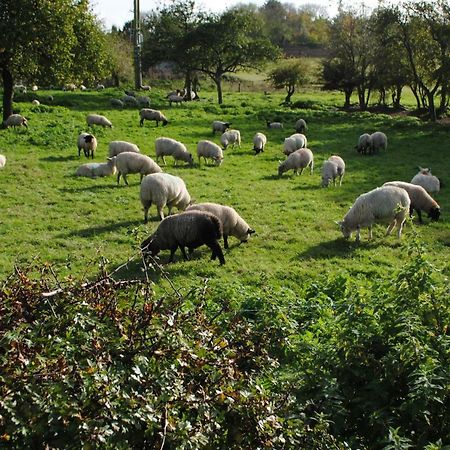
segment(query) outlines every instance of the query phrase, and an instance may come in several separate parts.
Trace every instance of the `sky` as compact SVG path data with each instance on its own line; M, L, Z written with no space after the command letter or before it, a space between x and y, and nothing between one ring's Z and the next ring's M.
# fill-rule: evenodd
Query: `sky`
M109 30L113 24L121 28L125 22L132 20L133 16L133 10L134 0L91 0L94 12L103 23L106 29ZM265 0L197 0L196 3L199 9L215 12L220 12L239 3L253 3L261 7L265 2ZM325 8L331 18L337 12L338 0L279 0L283 3L290 3L297 7L304 5L313 3ZM159 0L140 0L140 7L141 13L149 11L164 3ZM363 4L369 8L377 7L378 0L345 0L344 5L350 4L353 7L357 7ZM167 0L164 4L170 4Z

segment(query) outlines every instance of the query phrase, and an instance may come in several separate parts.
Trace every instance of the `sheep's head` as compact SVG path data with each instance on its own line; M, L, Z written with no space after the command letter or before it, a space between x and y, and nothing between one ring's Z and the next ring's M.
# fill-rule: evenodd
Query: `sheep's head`
M329 176L322 176L322 181L321 186L324 187L328 187L330 183L331 179Z
M241 243L247 242L250 236L250 235L255 233L255 230L249 228L239 236L238 235L238 239L242 242Z
M432 219L430 220L437 221L438 221L440 216L440 207L435 207L429 210L428 217Z
M160 249L158 245L154 235L152 235L141 243L141 250L144 256L144 257L149 256L153 256L157 255L160 251Z
M346 221L338 221L340 222L336 222L339 226L344 238L347 239L348 239L351 237L352 233L352 231L345 222Z
M217 156L219 157L215 157L211 158L215 161L215 165L217 166L220 166L223 160L223 157Z

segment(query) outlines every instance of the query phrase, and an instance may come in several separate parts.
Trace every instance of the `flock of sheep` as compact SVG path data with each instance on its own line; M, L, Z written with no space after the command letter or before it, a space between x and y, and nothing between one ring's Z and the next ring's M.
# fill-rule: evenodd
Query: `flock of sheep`
M117 184L123 178L125 185L129 174L140 174L140 200L144 210L144 221L147 222L149 209L154 203L161 221L156 231L141 244L144 255L156 255L162 250L169 249L171 262L178 247L186 260L198 246L207 245L212 251L211 259L219 258L220 265L226 263L219 241L223 237L224 247L228 249L228 236L234 236L243 243L255 232L233 207L213 203L191 204L191 197L182 178L164 172L158 164L160 160L166 165L165 156L171 156L177 165L180 161L194 166L194 158L183 143L168 137L160 137L155 140L156 161L141 153L137 145L126 141L113 141L109 143L107 161L102 163L90 162L77 167L76 175L90 178L117 175ZM396 227L399 239L406 216L416 210L420 221L422 221L421 211L426 212L432 220L439 220L440 206L430 195L440 192L440 181L429 170L420 168L419 172L410 182L392 181L359 196L339 224L344 237L348 238L356 231L356 242L360 242L360 229L366 226L372 239L372 226L377 223L388 223L387 235ZM279 177L291 169L298 175L308 166L312 175L314 168L314 154L307 146L307 124L302 118L295 123L295 133L284 139L283 151L287 158L278 165ZM241 146L240 130L230 129L232 123L216 120L212 124L212 133L220 132L220 145L208 140L200 140L197 145L198 161L210 159L216 166L220 166L224 158L223 151L230 147ZM331 155L322 165L322 187L328 187L332 181L335 187L337 180L340 187L346 170L345 162L339 155ZM365 133L359 137L356 149L360 154L370 154L387 149L387 136L379 131L370 135ZM93 159L98 144L95 136L87 131L77 136L78 157L83 152L86 157ZM169 122L161 111L145 108L139 111L141 127L147 119L166 126ZM87 126L113 127L111 121L99 114L89 114L86 119ZM253 137L253 149L256 155L264 151L268 139L264 133L258 131ZM14 114L5 121L6 126L27 126L27 120L19 114ZM268 129L283 129L283 124L278 122L267 122ZM0 168L6 164L6 158L0 154ZM170 216L164 218L164 209L167 205ZM182 212L176 215L170 215L175 207Z

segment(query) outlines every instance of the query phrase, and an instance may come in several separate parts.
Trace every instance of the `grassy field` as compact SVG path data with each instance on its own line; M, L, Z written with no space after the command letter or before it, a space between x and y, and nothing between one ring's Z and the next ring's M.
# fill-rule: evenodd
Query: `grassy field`
M108 90L101 92L53 93L55 102L50 106L33 107L29 101L17 102L15 107L29 119L29 130L0 130L0 153L7 156L7 165L0 173L2 251L0 255L0 278L8 276L16 264L26 264L33 260L52 263L60 275L95 276L102 261L119 278L134 278L143 276L138 248L141 241L158 226L155 207L150 208L151 221L145 225L139 197L139 175L129 175L130 186L117 185L115 178L86 179L74 176L76 168L87 160L77 157L76 139L79 133L87 130L85 116L89 113L105 114L115 126L111 129L95 128L93 132L100 143L94 161L105 161L109 141L121 139L136 143L144 153L154 157L154 142L157 137L168 136L184 142L194 154L198 140L211 139L218 143L219 135L212 136L210 124L214 119L229 120L242 134L242 148L227 149L222 166L174 167L171 159L162 170L183 177L192 196L197 202L210 201L234 206L256 231L248 243L240 245L231 237L225 267L209 261L209 249L198 249L192 261L184 262L178 252L176 262L164 267L175 285L186 289L208 278L225 289L251 289L268 284L292 289L308 280L338 273L370 277L400 268L408 260L407 245L416 234L436 265L448 275L450 258L449 193L446 185L436 198L442 209L441 221L419 225L416 218L407 225L400 243L395 236L384 237L384 227L376 226L373 241L367 241L367 230L362 231L362 244L344 240L335 222L342 218L357 196L390 180L410 181L418 165L429 167L445 181L450 165L446 143L450 132L444 126L419 122L416 118L360 113L350 114L337 110L343 99L341 94L308 90L305 94L296 94L292 100L302 102L303 108L292 109L280 106L284 93L225 92L224 105L217 105L215 91L202 91L200 101L169 107L162 91L151 91L152 107L163 110L171 123L165 128L146 122L144 127L139 126L138 109L114 110L109 104L110 97L121 97L122 91ZM278 179L277 168L282 155L282 140L294 132L293 125L300 116L309 123L308 140L315 157L315 170L312 176L308 171L297 177L289 173ZM320 188L320 168L331 153L338 153L346 162L348 169L341 188ZM389 151L372 156L360 156L354 149L358 135L382 129L389 137ZM252 137L259 130L268 136L266 151L255 157L252 150ZM265 119L283 121L284 130L266 130ZM168 251L160 254L163 264L168 260ZM39 92L37 96L42 98L49 92Z

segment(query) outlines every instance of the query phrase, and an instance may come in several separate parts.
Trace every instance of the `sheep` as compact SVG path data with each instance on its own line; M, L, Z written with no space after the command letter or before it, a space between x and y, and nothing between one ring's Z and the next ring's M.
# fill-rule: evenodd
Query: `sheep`
M21 84L17 84L13 86L13 88L14 92L23 93L27 93L27 89L25 85Z
M151 90L151 86L147 85L143 85L142 84L141 89L145 91L149 91Z
M31 90L34 92L38 91L38 89L39 89L37 85L32 85Z
M144 257L148 255L152 256L156 255L162 250L170 249L170 255L169 262L173 262L175 252L179 247L185 260L188 260L190 255L194 249L202 245L207 245L212 251L211 260L218 258L221 265L225 264L224 256L218 240L222 237L222 228L220 220L212 214L206 212L196 211L191 211L168 217L161 221L156 231L148 238L142 242L141 247ZM185 247L189 248L186 255Z
M187 149L185 145L182 143L173 139L165 137L160 137L155 140L156 161L159 162L159 158L162 158L163 163L166 164L164 156L168 156L169 155L173 157L175 161L175 165L178 165L179 160L187 162L191 166L193 166L194 162L192 155Z
M419 222L423 223L421 212L423 209L433 221L438 221L440 214L440 207L436 201L430 196L422 186L410 183L399 181L385 182L382 186L396 186L406 190L410 199L410 216L412 217L414 209L417 211Z
M170 106L172 106L172 103L179 104L180 104L185 101L185 98L183 96L176 94L170 94L167 98Z
M422 186L429 194L437 194L440 190L440 182L439 178L431 174L431 170L427 168L425 169L419 167L419 172L412 178L411 183L413 184Z
M97 147L97 140L94 135L84 132L78 136L77 144L78 150L78 158L81 154L82 149L87 158L90 154L92 159L94 158L94 153Z
M256 233L237 212L235 209L229 206L222 205L215 203L199 203L188 206L186 211L190 211L194 210L199 211L205 211L215 215L219 218L222 224L223 230L224 248L228 250L228 236L233 236L240 240L240 242L247 242L251 234Z
M289 137L284 139L283 148L283 152L285 155L289 155L295 151L302 148L306 148L307 146L307 140L305 135L298 133L294 133L296 134L293 134Z
M13 126L15 128L18 126L24 126L25 128L29 128L28 127L27 119L23 116L19 114L11 114L4 122L5 129L6 128Z
M159 122L161 121L163 125L164 126L165 126L169 123L167 119L162 113L161 111L147 108L144 108L139 111L140 117L140 126L143 126L145 120L155 120L156 124L156 126L159 126Z
M111 106L118 108L123 109L124 105L124 102L122 100L115 98L111 98L110 101Z
M387 144L388 146L387 137L383 132L378 131L371 134L371 152L373 153L381 149L383 150L387 150Z
M197 145L197 154L200 165L200 158L203 157L206 165L207 158L211 158L214 162L216 166L220 166L223 160L223 153L221 147L211 141L207 140L200 140Z
M304 169L309 166L311 175L313 173L314 165L314 161L313 154L311 150L306 148L302 148L292 153L287 157L285 161L281 162L278 168L278 175L281 177L283 173L289 170L293 169L295 174L299 175L298 171L300 168L300 176Z
M225 122L217 120L216 120L212 122L212 132L214 135L216 131L223 133L230 127L231 123L232 122Z
M128 95L124 95L120 100L127 106L134 107L138 106L138 100L133 96Z
M0 154L0 168L1 168L5 167L6 163L6 158L5 156Z
M336 186L336 178L339 178L339 186L341 186L343 177L345 173L345 163L342 158L336 155L332 155L328 160L324 162L322 169L322 187L328 187L331 180L333 180L333 185Z
M86 91L87 89L87 87L83 85L80 85L80 90L82 91Z
M108 127L112 128L112 124L110 120L105 117L106 116L95 114L88 114L86 118L87 125L90 126L95 125L99 125L104 127Z
M396 186L387 186L376 188L359 196L344 217L342 221L337 222L345 238L350 238L353 231L356 231L356 242L360 243L360 231L361 227L367 227L369 231L369 239L372 239L372 228L373 224L378 223L388 222L387 235L391 233L394 227L397 226L397 236L400 239L404 223L410 208L410 199L408 193L403 189Z
M33 99L31 103L32 103L32 105L38 106L40 105L40 101L36 99Z
M272 129L281 129L283 128L283 124L280 122L276 122L266 121L267 125L267 128Z
M295 124L295 129L296 133L303 133L307 131L307 125L304 119L298 119L296 123Z
M98 84L96 88L97 90L98 91L106 89L104 88L106 87L102 84Z
M363 154L371 152L372 146L372 140L371 135L367 134L369 133L365 133L359 136L358 142L355 148L357 152Z
M130 90L124 90L125 95L127 96L136 97L136 93L134 91Z
M191 198L184 182L180 177L161 172L148 175L143 178L140 189L140 199L144 209L144 222L148 222L148 211L153 202L156 206L160 220L164 219L164 215L163 208L167 205L169 208L169 216L174 206L183 211L189 205Z
M142 182L143 176L149 174L162 172L162 170L156 162L151 158L145 155L133 152L122 152L116 156L117 178L117 182L119 185L120 176L122 176L126 185L129 185L126 176L130 173L140 173L140 182Z
M62 89L64 91L75 91L77 87L76 85L72 83L67 83L69 84L64 85Z
M151 99L145 96L139 96L136 98L140 107L150 107Z
M238 130L228 130L222 134L220 138L220 142L224 150L231 144L234 149L236 143L240 149L241 145L241 138L240 131Z
M51 95L49 95L45 97L45 99L46 101L51 103L52 102L54 101L54 97Z
M81 176L93 178L100 177L111 176L116 173L116 156L111 158L107 158L107 163L87 163L82 165L77 169L76 174L77 176Z
M108 149L109 157L117 156L118 155L123 152L129 152L140 153L140 149L137 145L130 142L116 140L118 141L111 141L109 144Z
M255 151L255 155L259 153L264 151L265 146L267 142L267 138L263 133L257 132L253 138L253 150Z

